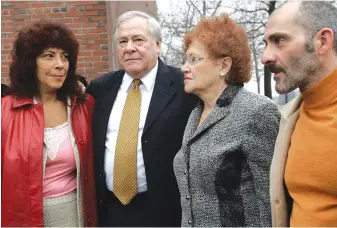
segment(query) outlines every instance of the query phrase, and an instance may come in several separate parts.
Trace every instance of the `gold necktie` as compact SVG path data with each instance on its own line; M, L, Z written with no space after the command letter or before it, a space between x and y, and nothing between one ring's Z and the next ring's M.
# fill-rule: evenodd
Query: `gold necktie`
M113 182L113 191L116 196L122 204L127 205L133 198L137 193L137 154L138 134L140 114L141 100L141 93L139 88L140 80L136 78L133 82L133 87L128 93L122 116L118 134L116 148L115 152Z

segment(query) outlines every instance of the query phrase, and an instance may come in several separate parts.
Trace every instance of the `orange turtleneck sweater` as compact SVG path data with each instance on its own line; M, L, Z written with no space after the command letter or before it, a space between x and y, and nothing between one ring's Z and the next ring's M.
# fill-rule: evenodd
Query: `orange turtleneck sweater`
M303 92L303 102L300 108L300 115L291 138L291 145L289 149L285 173L285 181L289 192L293 200L293 208L290 220L290 226L337 226L337 68L333 73L314 86Z

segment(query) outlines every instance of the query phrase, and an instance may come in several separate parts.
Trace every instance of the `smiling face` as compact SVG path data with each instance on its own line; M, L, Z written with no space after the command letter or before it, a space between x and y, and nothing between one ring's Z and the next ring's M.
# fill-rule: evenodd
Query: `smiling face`
M136 17L125 21L121 23L118 29L117 46L119 61L122 67L131 77L136 78L141 78L144 76L154 68L157 62L158 56L160 49L160 41L156 41L149 32L148 27L148 23L147 19L140 17Z
M266 47L263 54L261 62L274 74L274 79L276 82L275 88L277 92L282 94L287 93L297 88L305 88L309 82L310 78L314 76L320 68L319 61L314 48L312 40L302 26L298 25L294 21L296 7L292 4L286 4L274 15L269 20L266 27L264 38L266 43Z
M36 62L37 67L36 74L40 91L42 90L49 91L56 91L62 87L64 82L66 78L69 67L68 54L64 51L60 49L54 48L47 48L37 57Z

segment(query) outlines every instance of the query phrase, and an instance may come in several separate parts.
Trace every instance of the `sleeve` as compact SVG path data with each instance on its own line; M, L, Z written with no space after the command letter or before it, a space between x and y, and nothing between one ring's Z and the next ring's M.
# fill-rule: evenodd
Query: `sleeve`
M91 121L92 119L93 112L94 110L95 100L91 94L87 94L87 104L89 115Z
M246 135L247 137L244 150L248 165L252 173L257 200L260 218L260 226L271 226L271 210L269 196L269 173L274 150L275 143L279 129L280 113L277 105L271 101L258 106L253 112L249 124L246 129L247 130Z
M7 127L8 128L10 122L13 117L14 113L12 112L10 108L12 105L12 100L13 100L12 96L6 96L8 97L1 98L1 178L2 176L2 170L5 158L4 156L5 152L5 148L7 137L8 131Z

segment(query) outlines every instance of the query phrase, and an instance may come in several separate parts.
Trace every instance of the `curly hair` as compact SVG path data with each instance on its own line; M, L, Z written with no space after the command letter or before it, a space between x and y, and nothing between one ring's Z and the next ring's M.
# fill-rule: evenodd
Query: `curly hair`
M79 44L72 31L63 24L58 22L42 20L31 25L25 27L21 29L13 44L12 55L12 62L10 66L9 74L11 81L10 93L19 97L28 97L30 98L39 95L38 82L36 74L37 68L36 59L46 48L59 48L68 53L69 67L66 78L61 88L57 92L57 98L62 101L66 102L67 97L79 96L80 100L85 100L85 96L82 92L77 82L76 70L77 60L79 49Z
M199 40L206 48L210 57L219 58L230 57L232 60L232 67L226 79L226 83L232 84L248 82L251 78L251 74L252 62L247 33L245 32L243 28L230 18L227 14L223 14L223 15L210 18L202 18L198 25L185 35L184 40L184 51L186 52L193 40Z

